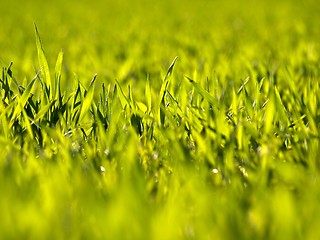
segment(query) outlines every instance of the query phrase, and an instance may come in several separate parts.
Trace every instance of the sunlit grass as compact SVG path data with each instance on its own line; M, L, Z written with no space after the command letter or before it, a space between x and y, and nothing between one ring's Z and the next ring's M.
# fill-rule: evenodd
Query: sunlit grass
M76 42L72 34L63 32L57 24L62 15L57 15L56 22L49 19L34 26L35 36L24 46L31 49L24 62L6 48L1 56L2 71L0 77L0 214L0 238L7 239L278 239L317 239L320 220L317 210L320 193L318 183L320 150L319 145L319 44L315 41L320 35L306 12L317 10L311 0L299 11L287 1L282 1L271 11L262 11L263 3L247 8L238 3L225 6L221 3L170 3L166 1L154 6L143 2L130 6L122 2L110 4L115 11L107 11L113 18L117 13L122 16L111 26L102 27L108 22L101 9L91 16L96 25L91 34L93 39ZM78 14L94 9L81 2L73 14L64 8L60 11L85 20L88 16ZM62 25L87 36L85 24L82 29L71 19ZM49 40L46 24L54 26L57 32L53 42ZM122 14L122 9L136 8L136 14ZM59 41L64 42L64 50L54 50ZM30 35L32 22L23 31ZM150 12L145 12L143 5L149 6ZM104 6L102 2L96 1L93 5ZM143 19L157 23L158 28ZM295 21L289 21L295 11ZM213 15L218 7L222 10Z

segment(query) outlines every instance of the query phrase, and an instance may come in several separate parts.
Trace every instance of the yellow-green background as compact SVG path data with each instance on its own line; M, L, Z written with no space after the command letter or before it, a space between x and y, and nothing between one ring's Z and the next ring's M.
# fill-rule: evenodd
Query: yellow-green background
M125 121L120 117L114 142L108 138L113 136L110 129L106 134L106 143L111 149L83 140L80 133L69 139L54 129L46 130L52 138L52 146L42 149L32 142L21 150L15 140L1 138L0 149L0 239L317 239L320 220L318 210L320 195L318 184L319 174L319 99L316 92L319 88L320 28L320 6L315 0L299 1L280 0L262 1L246 0L204 1L123 1L66 1L0 1L0 63L3 68L13 62L12 70L20 84L29 82L39 70L35 40L34 22L38 27L50 69L54 69L58 53L63 49L64 55L62 78L62 90L68 92L74 90L76 78L87 87L94 74L98 74L95 99L98 99L101 83L111 86L118 80L126 91L129 83L135 98L145 103L145 86L148 74L155 102L166 70L174 58L178 56L172 79L173 90L181 102L185 101L182 96L191 98L194 91L188 86L178 90L186 75L205 85L218 89L215 93L227 96L221 104L226 111L231 103L232 91L237 91L248 76L252 79L248 86L250 100L255 84L263 78L276 82L291 120L305 124L300 118L311 105L315 109L312 113L316 127L312 128L305 122L306 128L292 130L292 139L284 130L276 135L263 132L264 128L259 125L267 118L262 108L261 120L244 124L244 134L239 133L241 124L234 128L226 123L224 116L215 116L217 133L226 131L231 140L229 147L222 138L211 137L202 132L194 136L197 147L194 151L180 136L186 135L181 127L155 128L155 139L144 144L132 129L125 132ZM313 97L305 106L288 89L288 85L297 87L292 91L304 100L311 92ZM100 174L92 165L97 158L106 170ZM151 174L139 161L151 161ZM254 136L259 147L253 150L253 143L245 135ZM238 136L251 146L240 149ZM201 101L197 97L188 108L193 104L201 106ZM283 148L286 136L291 142ZM203 108L197 114L207 116ZM123 110L115 108L115 116ZM236 158L237 165L229 164Z

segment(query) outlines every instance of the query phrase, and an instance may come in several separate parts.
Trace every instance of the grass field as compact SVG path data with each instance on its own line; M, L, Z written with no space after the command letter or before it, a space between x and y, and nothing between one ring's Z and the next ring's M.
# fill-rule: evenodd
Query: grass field
M314 0L299 1L281 0L260 1L248 0L149 1L101 0L83 1L0 1L1 16L0 31L0 62L2 69L0 78L0 239L318 239L320 220L320 191L318 179L320 171L320 147L319 138L320 116L320 5Z

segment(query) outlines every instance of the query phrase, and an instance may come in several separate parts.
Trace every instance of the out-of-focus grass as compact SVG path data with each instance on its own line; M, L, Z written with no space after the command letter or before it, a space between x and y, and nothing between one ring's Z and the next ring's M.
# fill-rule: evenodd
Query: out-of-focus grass
M319 27L319 7L316 1L267 1L163 1L156 3L145 1L130 2L126 1L58 1L52 2L1 2L0 61L3 68L0 77L0 216L0 238L9 239L231 239L318 239L318 205L320 193L317 182L319 173ZM34 30L34 21L42 38Z

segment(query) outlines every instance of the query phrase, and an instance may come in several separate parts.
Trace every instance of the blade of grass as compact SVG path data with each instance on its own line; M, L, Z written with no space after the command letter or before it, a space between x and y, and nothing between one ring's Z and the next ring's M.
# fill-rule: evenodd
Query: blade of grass
M207 101L212 105L215 105L216 103L216 101L214 97L208 92L201 87L199 83L196 82L187 76L185 76L193 86L198 93Z
M37 75L29 84L25 90L24 91L21 97L17 97L18 99L19 104L18 105L15 109L13 115L12 114L12 119L15 119L18 114L22 111L27 102L32 89L37 78Z
M26 129L31 139L35 138L34 137L33 133L29 119L29 118L25 110L23 108L22 112L23 118L24 122L23 120Z
M165 116L163 111L165 108L165 104L164 100L165 94L167 90L169 83L169 78L172 74L175 63L176 63L177 57L175 57L168 69L167 73L164 79L160 89L158 107L158 111L157 116L158 114L158 121L160 125L163 125L164 123L164 116Z
M93 103L94 89L95 82L97 75L95 75L89 86L88 90L82 102L80 113L79 120L81 121L84 117L87 112L90 108L91 104Z
M55 99L59 99L60 102L61 100L61 90L60 86L61 74L62 69L63 55L64 55L63 50L61 50L58 56L55 67L55 95Z
M169 67L166 75L164 79L164 82L170 77L173 71L174 66L178 57L176 56Z
M41 109L36 115L34 119L34 121L37 121L43 117L54 104L55 104L56 100L55 100L53 101L52 101L46 105L41 107Z
M149 76L148 74L146 85L145 91L147 106L148 111L152 112L151 111L152 105L152 100L151 89Z
M38 29L36 24L34 23L36 38L36 42L38 57L39 64L41 69L42 72L43 70L43 75L45 90L45 92L47 100L52 98L52 84L49 69L48 63L46 58L45 55L42 43Z
M130 102L126 96L125 95L120 85L120 84L116 79L116 85L117 89L115 89L115 90L119 89L120 90L115 92L120 94L117 94L118 96L123 109L125 109L125 108L127 105L130 106Z
M3 131L4 137L7 138L8 138L10 130L6 114L7 110L3 104L1 100L0 103L0 122L2 126L1 127Z

